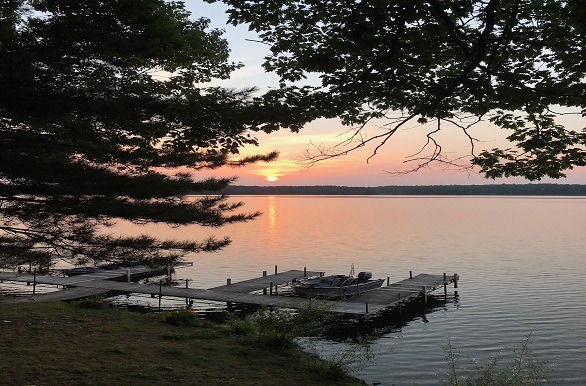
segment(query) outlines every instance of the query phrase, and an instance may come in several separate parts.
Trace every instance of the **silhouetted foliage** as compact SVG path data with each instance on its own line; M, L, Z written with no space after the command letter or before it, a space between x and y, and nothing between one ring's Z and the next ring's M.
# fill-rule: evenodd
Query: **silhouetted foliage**
M561 125L556 119L565 114L584 115L586 111L586 44L585 9L579 0L535 0L361 1L207 0L211 2L221 1L231 7L228 12L232 24L248 24L272 50L266 59L265 68L280 75L282 86L270 94L270 98L289 106L292 114L303 115L308 120L320 117L339 117L355 130L348 140L333 148L318 147L306 157L312 162L344 155L369 143L376 146L373 156L400 130L430 123L421 151L408 158L415 170L437 163L447 167L470 168L475 164L487 178L521 176L529 180L539 180L544 177L561 178L566 170L586 165L586 135L583 122L572 128ZM507 130L511 148L476 151L477 142L471 129L483 121L491 121L497 128ZM447 126L455 127L465 135L471 146L470 163L448 157L436 135ZM364 132L364 125L373 119L385 121L374 134ZM320 77L317 86L295 86L310 74Z
M26 263L47 267L54 258L68 259L75 263L109 261L157 264L175 261L190 252L214 251L228 244L230 240L212 238L194 241L160 240L149 236L129 237L109 235L106 228L120 218L137 223L165 223L176 226L190 224L215 227L254 218L256 214L234 213L242 204L226 202L226 197L218 194L191 200L182 199L185 193L203 191L214 193L231 183L232 179L208 179L195 182L191 172L232 164L229 158L245 145L257 145L256 139L248 134L248 130L278 124L273 121L271 110L251 96L255 89L236 90L200 85L215 78L224 79L241 64L228 62L228 44L221 36L222 31L208 28L209 19L191 19L182 2L155 0L64 1L53 0L0 0L0 266L11 267ZM235 165L276 159L276 153L241 158Z

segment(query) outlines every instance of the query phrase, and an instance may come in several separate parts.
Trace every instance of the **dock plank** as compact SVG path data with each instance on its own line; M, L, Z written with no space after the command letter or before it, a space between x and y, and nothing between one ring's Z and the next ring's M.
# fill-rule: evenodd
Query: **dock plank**
M271 285L282 285L290 282L295 278L301 278L305 276L315 276L319 275L319 272L295 270L291 270L280 273L273 274L261 277L221 286L215 287L210 289L221 291L230 292L240 292L247 293L261 290L267 288Z

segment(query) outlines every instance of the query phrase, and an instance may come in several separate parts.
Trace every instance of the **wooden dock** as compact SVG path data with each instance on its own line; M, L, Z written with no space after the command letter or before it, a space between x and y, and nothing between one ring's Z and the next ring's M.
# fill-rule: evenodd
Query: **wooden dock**
M114 292L123 293L139 293L162 297L173 297L233 303L251 304L294 309L306 307L309 302L325 310L354 315L366 316L379 313L421 297L426 298L427 294L441 287L445 290L446 286L453 283L456 289L458 276L419 274L392 284L387 281L387 285L351 298L335 301L309 299L292 296L285 296L271 289L289 282L294 278L320 274L315 272L292 270L240 282L221 286L208 289L202 289L166 286L159 284L139 284L126 281L114 281L127 278L128 274L126 270L110 271L69 277L20 274L13 272L0 272L0 281L12 281L65 286L63 290L34 296L34 300L42 301L68 300L100 293Z
M129 281L160 274L164 274L167 270L166 268L130 267L132 268L122 268L80 275L68 276L36 275L24 273L10 272L0 272L0 282L4 281L25 282L29 285L33 286L33 295L26 297L26 299L38 301L63 301L79 299L95 295L104 294L113 291L106 288L92 288L83 284L92 281L96 281L125 280ZM57 287L61 286L62 290L44 293L35 293L34 289L37 284L54 285ZM21 301L22 297L4 299L3 302L16 302Z

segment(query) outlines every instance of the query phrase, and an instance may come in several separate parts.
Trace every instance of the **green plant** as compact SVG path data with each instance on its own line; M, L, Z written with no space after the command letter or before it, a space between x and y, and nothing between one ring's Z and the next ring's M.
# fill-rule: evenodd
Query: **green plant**
M257 327L257 338L258 342L267 347L273 349L284 349L292 347L295 345L294 338L295 338L294 331L295 327L293 318L291 313L283 310L270 311L266 309L261 309L254 317Z
M225 325L230 333L234 335L241 336L248 336L253 335L257 328L255 323L251 318L240 319L236 317L232 317L227 320Z
M547 361L535 357L528 347L530 335L528 335L520 348L511 350L512 358L508 361L501 361L505 350L497 355L493 356L486 364L476 366L472 369L465 369L461 367L458 360L460 355L449 340L445 348L447 353L446 358L449 368L447 375L450 385L457 386L526 386L551 384L550 381L551 369Z
M270 311L264 308L255 314L242 319L234 317L230 318L226 323L229 332L235 335L240 336L243 341L265 347L274 350L283 350L295 346L294 321L291 313L282 310Z
M293 314L293 322L294 334L297 336L319 336L323 334L332 320L336 317L336 314L326 309L324 305L315 306L310 302L307 306L299 309Z
M306 310L298 312L294 312L283 310L275 310L273 311L263 308L255 314L243 319L232 317L227 321L226 325L230 333L240 336L244 340L274 350L282 350L297 346L295 339L301 336L312 335L319 335L324 329L323 323L320 319L317 312Z
M335 352L329 355L323 355L323 350L317 349L317 341L306 337L318 337L323 334L331 322L336 316L322 307L313 305L295 311L262 309L252 316L242 319L232 317L227 321L226 326L231 333L240 336L244 342L249 343L273 350L282 351L299 346L300 341L313 354L320 357L326 357L328 360L312 360L310 366L325 379L333 381L339 381L349 376L352 371L360 369L373 358L372 343L371 336L358 337L352 342L346 343Z
M193 326L197 323L198 319L197 315L194 311L187 309L180 309L182 310L177 310L169 312L165 314L165 322L172 325L181 326Z

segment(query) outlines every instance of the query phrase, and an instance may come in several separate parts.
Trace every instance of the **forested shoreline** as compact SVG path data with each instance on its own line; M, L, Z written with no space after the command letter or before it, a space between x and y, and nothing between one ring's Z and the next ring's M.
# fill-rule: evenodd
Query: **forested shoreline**
M499 185L442 185L396 186L360 187L338 186L242 186L235 185L226 187L221 193L233 195L488 195L521 196L586 196L586 185L578 184L501 184Z

